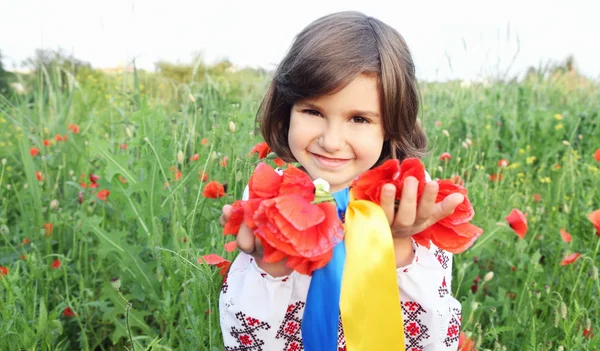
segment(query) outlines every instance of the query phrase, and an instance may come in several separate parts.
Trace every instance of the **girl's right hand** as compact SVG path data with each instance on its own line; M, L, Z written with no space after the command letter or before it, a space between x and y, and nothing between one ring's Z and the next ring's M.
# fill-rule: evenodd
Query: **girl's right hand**
M258 266L273 277L285 276L291 274L293 270L285 265L286 263L286 259L273 263L267 263L263 262L262 258L264 251L259 239L254 235L252 230L243 223L242 224L236 238L237 246L241 251L254 257ZM224 205L222 209L222 214L220 218L220 223L223 227L232 215L232 205Z

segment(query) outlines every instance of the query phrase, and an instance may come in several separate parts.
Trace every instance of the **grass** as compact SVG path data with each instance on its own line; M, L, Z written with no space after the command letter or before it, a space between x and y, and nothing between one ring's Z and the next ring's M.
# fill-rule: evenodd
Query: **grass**
M232 261L236 253L225 253L218 219L222 205L238 200L257 158L247 154L253 145L263 140L254 132L254 116L267 82L265 78L204 77L183 85L156 75L133 72L111 77L103 74L65 75L60 70L46 69L30 79L27 94L0 98L0 264L8 273L0 275L0 350L172 350L179 349L222 350L217 303L222 278L217 268L198 264L197 258L213 252ZM462 177L477 214L473 222L486 231L470 250L454 257L453 293L463 305L463 330L484 350L591 350L600 348L600 312L598 270L600 239L587 215L600 207L600 165L592 156L600 146L600 87L566 73L548 77L465 87L456 82L423 85L422 121L430 140L430 154L422 160L434 178ZM524 239L517 237L504 219L514 207L527 214L529 229ZM228 183L227 195L219 199L204 198L202 191L207 181ZM571 265L560 266L561 259L574 251L583 255ZM574 239L568 244L561 239L559 228L564 228ZM110 283L115 276L121 280L118 291ZM110 191L105 202L98 195L101 190ZM452 158L443 162L438 157L448 151ZM80 127L76 134L68 128L73 123ZM509 162L505 168L497 165L501 158ZM33 146L40 152L31 156ZM209 175L205 182L199 172ZM68 137L58 142L56 135Z

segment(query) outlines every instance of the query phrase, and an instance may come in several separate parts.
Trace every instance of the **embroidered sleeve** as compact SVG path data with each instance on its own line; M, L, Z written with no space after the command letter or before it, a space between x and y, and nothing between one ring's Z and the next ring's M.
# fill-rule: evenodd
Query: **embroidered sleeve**
M447 350L457 350L461 320L461 304L450 294L452 258L451 254L432 245L430 249L414 244L415 250L415 256L412 263L405 267L398 268L397 272L404 323L406 350L411 351L424 350L428 351Z

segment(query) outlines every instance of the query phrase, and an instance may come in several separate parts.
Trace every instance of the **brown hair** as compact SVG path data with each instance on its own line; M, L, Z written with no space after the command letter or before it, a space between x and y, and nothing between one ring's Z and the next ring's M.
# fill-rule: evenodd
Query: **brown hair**
M266 142L277 155L287 162L295 161L288 144L288 136L291 108L298 100L334 93L342 89L362 73L377 74L381 100L381 107L385 141L383 146L382 153L376 165L391 158L423 157L427 143L426 136L417 121L417 117L420 101L414 66L410 52L402 36L395 30L381 21L358 12L339 12L317 19L297 35L289 51L278 67L257 113L256 120L260 125L261 132Z

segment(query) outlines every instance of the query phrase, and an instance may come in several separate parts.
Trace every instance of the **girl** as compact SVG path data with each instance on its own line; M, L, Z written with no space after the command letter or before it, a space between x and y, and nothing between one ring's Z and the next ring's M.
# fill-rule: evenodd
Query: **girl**
M321 178L328 182L337 200L343 199L349 185L357 176L391 158L402 159L423 156L426 146L426 138L417 121L419 97L413 61L405 41L395 30L378 20L356 12L344 12L326 16L313 22L299 34L277 70L257 115L263 137L276 154L286 162L299 162L302 169L314 179ZM333 348L329 341L331 325L316 307L318 297L313 297L317 278L322 286L329 283L318 270L311 276L302 275L285 267L285 261L270 264L262 262L261 244L247 227L242 226L236 238L241 252L232 265L223 285L220 300L220 321L226 350L289 350L328 351L345 350L346 340L341 319L334 322ZM404 345L385 345L389 350L457 350L461 317L461 305L450 294L452 259L450 254L433 246L429 249L415 244L411 237L451 213L464 200L461 194L448 195L442 203L435 204L438 187L436 182L428 182L420 202L417 204L417 180L410 176L405 181L398 210L394 209L395 188L391 183L383 187L380 204L386 215L393 238L403 326ZM225 205L221 219L222 225L231 217L231 206Z

